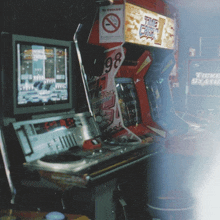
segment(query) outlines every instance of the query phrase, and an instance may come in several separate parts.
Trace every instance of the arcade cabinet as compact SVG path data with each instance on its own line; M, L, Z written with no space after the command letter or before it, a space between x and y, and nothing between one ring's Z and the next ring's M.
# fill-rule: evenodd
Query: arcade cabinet
M1 54L2 70L1 77L2 113L0 138L1 152L12 198L11 205L18 209L50 211L55 209L59 211L65 210L69 212L86 214L89 218L99 220L107 219L111 220L126 216L126 211L122 210L124 206L124 199L115 195L119 193L118 186L120 181L118 176L126 175L128 170L135 164L161 152L164 147L159 144L154 144L152 137L144 142L139 141L138 136L128 131L134 142L121 144L104 139L92 111L84 112L76 112L76 84L79 79L75 79L78 63L76 55L79 51L78 44L73 42L22 35L3 33L1 37L2 49ZM114 63L115 68L122 62L123 51L120 47L116 53L110 50L110 54L117 59ZM99 73L94 62L91 62L91 73L95 70ZM107 99L111 96L109 104L115 99L110 93L106 93ZM93 50L98 50L102 53L103 49L95 46ZM81 41L77 37L78 31L73 39ZM109 70L113 67L109 64L106 68ZM85 66L80 63L81 71ZM122 208L118 211L118 202ZM106 83L103 79L103 88ZM91 101L87 96L87 102Z
M167 48L172 51L174 44L174 20L167 18L167 23L163 27L163 23L159 23L159 20L164 22L166 18L155 19L159 15L154 12L143 9L135 4L135 2L130 2L116 1L112 5L99 8L99 13L96 18L88 38L87 45L95 45L104 48L103 56L105 59L102 68L102 72L98 74L95 71L93 77L84 76L86 84L85 86L87 90L91 109L98 124L103 133L107 136L111 136L117 142L141 142L146 140L150 140L151 133L164 137L166 132L158 125L153 120L150 113L150 108L144 81L144 77L146 73L153 61L151 54L152 47L154 50L154 40L159 27L160 31L159 36L155 43L156 47ZM168 40L162 40L162 32L164 31L171 35ZM149 26L152 30L149 34L146 28ZM148 17L143 13L148 13L154 17ZM136 19L135 11L140 11ZM123 91L123 89L132 91L130 93ZM133 23L134 18L137 24Z
M188 90L187 92L186 103L187 113L193 117L194 117L194 123L200 124L204 126L212 123L212 125L219 121L219 116L218 112L219 104L219 83L220 85L219 76L219 65L220 59L216 58L191 57L188 63L188 82L187 86Z
M26 211L67 211L67 206L71 207L68 211L72 213L84 212L90 216L94 216L94 203L89 207L79 210L73 209L71 206L70 197L66 198L66 191L74 187L85 187L89 180L86 174L89 167L96 165L99 160L96 156L101 157L99 150L101 145L100 141L95 139L100 133L95 123L93 118L89 112L75 113L76 101L76 81L75 76L76 66L73 42L20 35L3 33L1 37L2 49L1 54L3 71L1 75L2 115L2 119L0 139L1 154L3 158L4 166L11 194L11 203L10 208ZM103 199L103 194L95 197L95 201L99 204L97 197ZM98 215L96 214L96 219L104 219ZM83 145L86 150L83 152ZM112 157L111 152L108 156ZM82 169L85 174L81 173Z
M91 32L87 25L80 25L75 37L75 42L78 49L78 58L80 63L82 76L89 106L91 111L101 131L104 142L113 146L117 145L124 146L133 146L138 143L146 143L155 146L162 146L163 150L167 138L187 132L188 125L176 116L172 109L173 107L171 91L169 85L169 76L173 70L177 62L176 57L177 50L176 43L176 27L175 10L172 9L168 10L168 6L162 1L148 2L130 0L131 1L114 1L110 6L100 6L95 19L91 25ZM90 71L84 55L90 50L85 50L86 46L90 47L91 45L99 51L101 55L91 57L95 64L98 61L103 64L101 69ZM136 170L136 178L142 178L141 182L147 184L145 178L150 176L153 180L160 181L160 177L157 170L151 169L151 175L148 174L143 177L145 172L140 169ZM131 185L135 182L129 184L121 185L124 196L133 186L136 196L132 195L131 198L141 198L137 189L143 189L140 185ZM130 203L130 210L137 208L134 212L136 215L141 205L148 203L146 194L140 204ZM85 37L86 29L88 38L84 41L80 40L80 35ZM148 166L141 164L142 168ZM146 185L142 193L146 191ZM156 163L152 163L152 168ZM125 181L129 182L128 178Z
M40 202L45 209L49 205L48 198L45 199L46 192L51 191L52 200L56 203L58 201L55 195L58 188L52 187L41 181L38 174L23 169L23 163L32 161L50 152L50 148L46 147L46 139L40 135L53 129L59 126L48 122L48 117L58 115L63 115L64 112L71 112L75 105L75 86L73 86L75 82L74 75L72 77L73 44L71 42L19 35L6 33L1 33L1 64L2 68L1 77L1 98L2 96L1 109L1 152L10 189L12 194L11 203L15 203L21 207L23 205L28 207L37 208ZM31 120L37 120L43 118L41 125L37 123L40 127L36 130L31 124ZM21 123L17 131L15 123ZM44 148L39 148L36 146L41 146ZM42 133L42 127L45 132ZM29 189L32 191L28 194Z

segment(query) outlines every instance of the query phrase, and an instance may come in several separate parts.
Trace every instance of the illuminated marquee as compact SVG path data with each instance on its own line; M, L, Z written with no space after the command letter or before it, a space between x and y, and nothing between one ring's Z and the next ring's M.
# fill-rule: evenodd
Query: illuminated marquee
M208 73L196 72L196 78L192 78L191 83L191 85L208 86L220 86L220 73Z
M125 41L132 43L158 47L169 49L174 49L175 41L175 27L174 29L175 24L174 19L172 19L154 12L148 10L134 5L126 2L125 19Z

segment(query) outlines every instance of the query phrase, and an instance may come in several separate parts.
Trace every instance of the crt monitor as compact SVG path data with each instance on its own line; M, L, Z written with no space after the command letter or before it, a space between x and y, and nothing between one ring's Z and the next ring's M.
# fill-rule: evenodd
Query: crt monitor
M32 114L50 112L65 110L73 108L73 89L72 56L72 47L73 43L71 41L67 41L35 37L20 35L12 35L9 37L4 37L3 42L5 43L3 56L5 56L4 69L4 81L8 87L4 87L4 105L13 112L13 115L26 114ZM12 68L8 66L11 64Z

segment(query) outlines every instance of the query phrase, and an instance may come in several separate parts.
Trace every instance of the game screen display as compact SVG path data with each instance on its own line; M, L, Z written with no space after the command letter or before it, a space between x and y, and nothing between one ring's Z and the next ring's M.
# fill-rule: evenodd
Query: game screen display
M154 121L158 121L162 113L160 112L162 109L162 102L160 94L157 83L155 82L151 82L146 85L147 92L149 99L149 103L151 111L151 115Z
M131 78L115 78L115 82L118 96L119 100L119 104L121 109L122 116L124 124L126 127L139 124L141 123L141 115L139 101L138 99L136 90L133 79Z
M45 105L53 103L63 103L68 102L68 73L69 75L68 64L69 61L68 56L68 48L64 47L39 45L35 45L30 43L17 43L16 47L17 51L17 107L32 106L36 106Z

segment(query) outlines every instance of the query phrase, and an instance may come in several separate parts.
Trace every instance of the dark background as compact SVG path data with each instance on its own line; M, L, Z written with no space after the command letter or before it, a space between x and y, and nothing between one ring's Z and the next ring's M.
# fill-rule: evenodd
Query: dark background
M81 23L88 17L93 13L96 8L95 1L93 0L60 0L62 1L54 0L2 0L1 3L1 8L2 12L1 14L2 26L1 31L7 32L15 34L20 34L32 36L51 38L65 40L72 40L76 29L79 23Z

